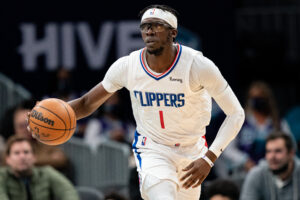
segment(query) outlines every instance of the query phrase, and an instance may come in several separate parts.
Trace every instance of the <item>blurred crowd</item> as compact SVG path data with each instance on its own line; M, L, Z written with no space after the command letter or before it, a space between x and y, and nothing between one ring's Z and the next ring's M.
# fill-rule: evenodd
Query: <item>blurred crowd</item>
M201 199L215 200L280 199L300 199L298 192L300 185L300 165L298 159L300 144L300 134L299 130L300 114L300 107L294 107L283 116L279 113L279 109L271 87L263 81L257 81L250 84L245 94L246 98L243 103L246 115L246 120L238 136L225 150L213 167L211 173L202 185L202 194ZM58 146L48 146L39 142L31 136L26 127L26 114L35 106L35 99L29 99L7 110L0 122L0 149L1 153L0 162L0 199L4 199L4 193L11 195L16 199L20 199L20 194L33 200L35 195L44 195L49 196L51 190L55 198L68 199L63 196L62 191L68 191L69 199L78 199L79 197L75 188L79 186L74 182L74 169L66 153ZM84 143L95 149L100 145L109 141L113 141L124 144L131 150L131 144L133 140L135 126L130 109L126 107L123 93L116 93L90 117L78 121L78 125L73 137L80 139ZM131 154L129 158L129 178L127 188L123 189L112 189L103 191L99 188L93 188L102 192L105 199L120 199L137 200L141 199L139 192L139 183L135 165ZM72 84L72 77L69 71L62 69L57 72L51 93L43 98L54 97L68 101L80 95L70 89ZM213 140L225 115L214 105L214 111L211 124L207 129L207 139L208 145ZM19 182L23 184L22 194L11 193L10 186ZM43 194L36 192L41 185L48 191ZM255 183L255 179L260 182ZM57 184L62 186L57 188Z

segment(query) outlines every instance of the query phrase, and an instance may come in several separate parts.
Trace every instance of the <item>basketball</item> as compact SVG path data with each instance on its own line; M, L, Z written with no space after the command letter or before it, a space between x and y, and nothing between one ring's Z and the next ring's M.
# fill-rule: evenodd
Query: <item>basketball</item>
M45 144L50 145L56 145L63 144L71 138L74 133L76 126L76 117L74 112L70 105L64 101L59 99L54 98L50 98L39 102L35 106L32 110L30 114L29 121L29 126L33 132L37 140Z

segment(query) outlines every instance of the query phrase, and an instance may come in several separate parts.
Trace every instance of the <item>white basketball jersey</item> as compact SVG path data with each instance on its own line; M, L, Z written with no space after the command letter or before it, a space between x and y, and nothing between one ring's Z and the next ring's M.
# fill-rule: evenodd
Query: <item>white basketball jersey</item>
M170 68L165 72L158 75L151 72L147 66L144 58L145 48L134 52L129 55L128 62L128 81L126 87L130 92L133 112L137 126L137 132L144 136L149 137L155 142L171 146L180 143L180 145L188 145L196 143L205 133L205 127L209 124L211 109L211 98L205 88L196 93L190 90L189 79L191 66L194 58L199 52L188 47L177 44L177 48L178 52L174 61Z

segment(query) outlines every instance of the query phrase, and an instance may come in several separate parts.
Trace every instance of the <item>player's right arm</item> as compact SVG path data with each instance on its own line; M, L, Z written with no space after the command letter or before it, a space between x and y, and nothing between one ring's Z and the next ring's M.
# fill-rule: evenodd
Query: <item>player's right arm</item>
M68 102L75 112L77 120L85 117L91 114L96 110L115 92L125 86L126 86L127 80L128 57L122 57L115 62L109 69L106 74L102 82L98 84L88 92L81 97L72 101Z

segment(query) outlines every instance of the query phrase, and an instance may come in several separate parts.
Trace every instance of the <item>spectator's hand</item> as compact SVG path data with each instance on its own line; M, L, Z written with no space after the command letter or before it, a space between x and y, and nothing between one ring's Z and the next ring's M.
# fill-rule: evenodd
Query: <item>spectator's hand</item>
M185 181L183 185L184 188L187 189L191 187L195 188L201 185L201 184L208 175L211 169L211 166L203 159L201 158L194 161L185 168L182 170L186 172L184 176L179 180L181 181Z

